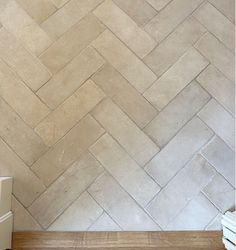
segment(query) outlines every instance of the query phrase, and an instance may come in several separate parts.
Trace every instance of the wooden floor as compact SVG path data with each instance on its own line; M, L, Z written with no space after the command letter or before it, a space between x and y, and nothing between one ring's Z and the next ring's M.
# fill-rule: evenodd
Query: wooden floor
M72 233L54 232L19 232L17 233L13 233L13 250L58 250L72 249L85 250L93 249L100 250L145 250L151 249L166 250L223 250L224 248L221 240L222 236L221 232L76 232Z

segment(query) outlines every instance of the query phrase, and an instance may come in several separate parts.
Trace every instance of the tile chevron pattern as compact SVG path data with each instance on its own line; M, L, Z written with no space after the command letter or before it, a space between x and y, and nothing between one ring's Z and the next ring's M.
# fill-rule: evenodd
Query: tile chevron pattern
M82 231L159 230L220 230L220 215L234 206L235 177L234 136L235 105L234 60L234 0L33 0L0 0L0 176L14 176L13 192L14 230Z

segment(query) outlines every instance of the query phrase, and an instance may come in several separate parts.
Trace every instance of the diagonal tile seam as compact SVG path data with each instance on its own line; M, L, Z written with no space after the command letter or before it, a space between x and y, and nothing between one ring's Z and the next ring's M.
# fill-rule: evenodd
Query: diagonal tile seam
M208 228L211 224L213 221L214 223L214 221L219 215L218 213L213 219L209 221L209 222L204 228L204 230L208 230ZM205 195L204 194L203 194L205 198L208 200L207 196L206 198ZM215 208L214 204L213 205ZM211 204L212 204L212 203L211 202ZM217 208L217 210L218 210L218 209Z

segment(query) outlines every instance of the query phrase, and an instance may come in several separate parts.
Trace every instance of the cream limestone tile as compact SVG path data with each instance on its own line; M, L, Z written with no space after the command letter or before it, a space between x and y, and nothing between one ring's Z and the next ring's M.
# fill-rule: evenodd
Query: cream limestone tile
M0 125L0 135L2 138L28 165L32 164L45 152L47 148L41 139L30 127L26 125L16 113L0 98L0 117L2 117Z
M215 207L204 195L200 193L199 195L189 202L187 206L180 212L172 222L168 224L167 229L168 230L172 231L189 230L204 230L205 228L214 217L218 214L218 210Z
M157 14L157 11L149 4L148 4L146 0L113 0L113 2L125 12L140 26L144 25L146 23L151 19Z
M215 174L215 171L212 166L210 166L204 158L199 155L197 155L165 186L157 195L153 201L148 205L147 210L159 225L164 229L166 229L167 225L175 218L188 203L192 199L211 181Z
M112 66L116 69L141 93L145 91L156 79L156 75L137 57L118 39L109 31L105 30L92 44L102 55Z
M167 71L148 89L144 93L144 97L158 109L161 110L181 91L208 65L208 61L197 51L193 48L190 48L171 68Z
M10 176L14 178L13 185L13 193L21 202L26 207L30 205L45 189L44 185L42 183L39 179L11 149L8 146L1 138L0 140L0 176Z
M104 64L103 58L92 48L88 47L80 54L76 57L63 69L53 76L53 78L42 87L37 93L42 100L50 107L53 109L57 107L60 104L68 97L78 88L94 73Z
M107 215L108 214L104 212L97 220L88 230L89 231L120 231L121 229L111 218L111 217Z
M41 60L46 67L54 74L61 69L79 53L84 49L104 30L104 26L100 23L96 17L90 14L88 15L70 29L62 36L51 45L40 57Z
M20 79L15 76L13 71L0 59L0 95L21 117L26 123L32 127L35 127L50 111L48 107L23 83ZM34 111L37 110L37 112Z
M54 144L63 136L82 118L100 102L105 96L102 90L95 84L90 79L79 88L79 89L56 109L49 114L43 121L39 123L35 130L45 143L50 146Z
M235 136L234 127L234 119L218 102L213 99L199 112L199 117L220 137L234 150L234 140Z
M204 34L206 30L197 20L192 17L190 17L180 25L176 29L173 33L160 44L149 54L144 58L144 62L159 76L160 76L173 64Z
M47 231L86 231L92 224L94 222L102 215L103 211L103 210L93 199L87 192L82 193L80 197L73 202L50 226Z
M234 116L235 110L235 97L234 95L235 91L235 87L234 83L229 80L218 70L212 65L210 65L197 77L197 81L225 108Z
M144 131L161 147L165 146L171 139L191 118L209 101L210 97L207 92L203 89L194 81L189 85L182 91L180 93L175 99L171 102L145 127Z
M121 226L123 230L142 230L149 231L160 230L158 226L153 221L135 202L115 181L110 175L105 173L101 176L89 187L88 191L90 194L98 203L112 218L114 220Z
M41 231L42 229L41 227L36 221L30 214L13 196L12 201L12 211L14 215L13 220L14 220L13 225L13 230L14 232L19 231Z
M212 35L208 33L202 37L196 44L195 46L200 52L203 56L204 56L216 67L229 79L233 82L235 77L234 60L234 56L232 52L228 49L218 40Z
M213 34L223 43L230 49L233 50L235 41L234 42L235 29L233 23L228 20L225 16L209 3L207 2L206 4L202 6L193 13L194 17L196 17L208 30L210 32Z
M103 169L99 163L95 160L91 154L86 153L69 168L38 198L29 208L30 212L45 229L61 214L66 210L73 201L79 197L81 193L85 191L88 187L103 171Z
M141 206L145 207L156 194L160 191L160 187L156 184L136 162L128 155L110 135L104 134L95 144L90 147L90 151L95 157L105 168L120 184L124 188Z
M161 186L165 186L175 175L194 155L204 145L208 142L213 135L213 133L198 117L194 117L191 121L187 123L173 139L146 165L146 170Z
M160 42L166 38L177 26L195 10L204 0L174 0L171 2L145 26L145 30L158 42Z
M10 0L3 10L0 10L0 20L3 26L10 32L18 39L22 42L23 46L27 49L32 53L38 55L42 53L52 42L48 35L43 31L40 27L24 10L16 1Z
M222 214L221 213L217 213L219 214L209 223L205 229L205 230L212 231L220 231L222 230L222 226L221 222L222 218Z
M59 8L60 8L69 1L71 0L51 0L56 7Z
M142 166L154 156L159 150L159 148L133 123L110 99L105 99L96 107L92 113L95 118L122 146L134 160L135 160Z
M164 8L167 4L171 2L173 0L145 0L158 11L159 11Z
M43 66L39 60L28 52L10 33L3 28L0 28L0 58L4 60L21 78L31 89L35 91L39 88L46 82L50 79L51 75L44 65Z
M105 0L99 7L95 9L94 14L122 41L135 53L142 58L146 55L155 47L156 43L143 29L139 28L137 24L127 15L118 7L110 0Z
M217 136L213 138L213 139L206 147L202 149L202 154L212 166L214 166L217 171L223 176L224 176L229 183L233 186L235 186L235 157L234 152Z
M155 116L157 114L157 110L133 87L129 83L125 78L109 64L105 64L103 68L95 74L92 78L95 83L100 86L103 90L122 110L141 128L148 124Z
M228 210L230 210L234 209L235 205L235 191L233 187L219 174L216 174L212 181L205 187L203 191L204 193L208 198L220 211L224 213Z
M17 0L17 1L25 10L36 22L40 24L56 11L57 9L53 3L49 0Z
M104 132L100 125L89 115L84 118L72 129L55 145L45 154L32 166L32 170L40 177L47 186L51 184L55 180L76 160L81 156L83 152L99 138Z
M66 4L42 23L41 26L49 35L53 40L55 40L65 33L67 30L83 18L99 4L104 0L72 0Z

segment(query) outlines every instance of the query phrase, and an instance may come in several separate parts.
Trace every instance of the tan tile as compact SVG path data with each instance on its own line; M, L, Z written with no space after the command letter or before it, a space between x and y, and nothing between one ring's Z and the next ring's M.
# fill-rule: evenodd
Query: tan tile
M224 176L229 183L233 186L235 185L235 156L233 151L218 137L214 137L214 138L207 146L202 149L202 154L212 166L214 166L217 171L223 176Z
M37 92L37 94L47 105L53 109L57 107L61 103L75 91L79 87L95 72L103 65L104 61L102 57L92 48L88 47L80 54L71 61L65 68L60 71L47 83Z
M200 111L199 116L216 134L220 137L233 149L234 149L234 140L235 136L234 125L234 118L218 103L213 99Z
M46 65L52 73L56 73L61 69L79 53L85 48L89 45L89 43L93 41L104 29L103 25L97 20L97 18L92 15L88 15L70 29L62 36L51 45L40 57L40 58L44 65Z
M4 9L0 11L0 20L4 27L10 32L18 39L21 41L24 47L34 54L38 55L42 53L52 42L48 35L44 32L36 22L25 12L23 8L21 8L17 2L12 0L9 0L8 4L6 5Z
M55 40L65 33L65 32L84 17L91 11L99 4L104 0L71 0L60 9L44 21L41 26L50 36L53 40Z
M145 24L145 29L152 37L156 39L156 41L160 42L168 36L178 25L196 9L204 0L174 0L171 2L157 15L146 25Z
M179 93L176 98L165 107L145 128L144 131L161 147L165 146L171 139L191 118L209 101L210 97L207 92L203 89L194 81L183 90L183 91Z
M193 15L213 34L223 43L230 49L233 50L234 48L235 40L234 42L235 29L233 23L228 20L225 16L209 3L207 2L206 4L202 6L197 10L195 11Z
M178 26L174 32L159 45L148 55L144 58L144 62L159 76L160 76L174 63L202 36L206 30L203 26L192 17L190 17L179 26Z
M154 156L159 150L159 149L140 129L120 110L113 102L108 99L106 99L97 106L92 113L96 119L122 146L138 163L142 166Z
M1 119L0 128L0 135L5 142L29 165L30 165L34 162L45 152L47 148L41 139L30 127L26 125L16 113L0 98L0 117L2 117L5 119Z
M108 214L121 226L123 230L139 230L141 229L146 231L159 230L159 228L151 219L135 202L115 181L111 176L107 174L103 174L103 175L96 179L96 181L90 186L88 190L92 197L97 201L99 205L103 207Z
M87 192L82 193L80 197L73 202L50 226L48 229L50 231L86 231L92 224L93 223L102 215L103 211L103 210L93 199Z
M164 8L167 4L171 2L173 0L145 0L158 11L159 11Z
M203 55L227 77L232 81L234 81L235 76L234 61L234 56L232 52L228 49L218 40L212 35L208 33L202 37L197 43L195 46L200 52Z
M49 0L17 0L17 1L25 10L36 22L40 24L56 11L57 9L53 3Z
M144 95L148 101L154 105L157 109L161 110L185 87L208 65L208 61L200 54L195 49L191 48L167 71L148 89L144 93Z
M23 83L20 79L15 76L13 71L0 59L0 95L21 117L26 123L32 127L35 127L50 111L48 107ZM34 111L37 110L37 113Z
M235 94L234 96L235 90L235 85L229 80L218 70L214 67L215 66L210 65L198 76L197 80L211 95L233 115L234 115L235 109Z
M140 26L144 25L146 23L157 14L157 12L152 6L148 4L146 0L113 0L114 3L118 6L125 12Z
M33 170L44 182L47 185L51 184L57 178L76 160L81 156L83 152L101 136L105 132L96 121L89 115L84 118L64 137L53 147L36 162L32 167Z
M133 87L129 83L124 77L111 66L107 63L103 68L92 77L93 81L102 88L105 93L130 117L138 126L142 128L154 118L157 113L157 110Z
M13 228L14 232L19 231L41 231L42 229L41 227L30 214L13 196L12 203L12 212L14 213L14 217Z
M215 175L215 171L212 166L210 166L204 158L199 155L197 155L171 180L157 195L153 201L148 205L147 210L151 215L164 230L168 225L181 211L188 203L192 199L208 184Z
M105 96L102 90L90 80L86 81L79 89L56 109L49 114L35 129L35 130L47 145L53 145L63 136L81 119L101 101Z
M51 0L56 7L59 8L60 8L70 0Z
M12 35L3 28L1 28L0 33L0 56L21 78L32 90L36 90L42 86L46 82L50 79L51 76L45 66L43 66L39 60L28 52Z
M139 28L137 24L127 15L118 7L110 0L105 0L99 7L95 9L94 14L122 41L137 55L142 58L150 52L154 47L156 43L143 29Z
M37 219L44 228L46 228L72 203L75 199L79 197L81 193L85 191L86 188L102 173L103 169L99 163L93 158L91 154L86 153L60 176L29 208L30 213Z
M208 142L213 135L213 133L200 119L195 117L183 127L180 131L160 152L148 163L146 167L146 171L162 186L166 185L175 175L194 155L202 146Z
M143 92L155 81L156 77L154 73L137 57L117 38L109 31L105 30L92 44L102 55L105 59L125 77L139 92Z
M95 144L90 147L90 151L96 158L105 168L120 184L124 188L141 206L145 207L148 203L160 190L160 188L146 173L121 147L109 134L104 134Z
M13 187L13 193L21 202L26 207L30 205L45 189L44 185L42 183L39 179L25 164L7 145L1 138L0 140L0 176L10 176L14 178Z

